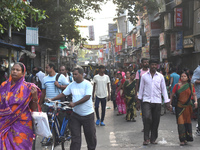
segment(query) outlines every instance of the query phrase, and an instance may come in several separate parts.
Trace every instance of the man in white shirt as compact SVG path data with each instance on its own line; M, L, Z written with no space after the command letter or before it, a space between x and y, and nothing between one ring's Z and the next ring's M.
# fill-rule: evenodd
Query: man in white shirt
M144 140L143 145L148 145L150 141L152 145L153 144L157 144L156 140L158 136L158 128L160 120L160 116L162 99L161 94L163 95L166 104L168 109L170 105L170 99L169 99L163 75L156 71L158 63L158 61L156 60L151 60L149 61L150 67L150 71L146 72L141 78L139 92L138 99L143 101L142 102L143 108L144 117L143 115L144 125Z
M94 100L94 93L96 92L95 109L97 121L96 120L96 125L98 125L100 124L101 126L105 126L104 122L103 122L105 117L106 101L107 96L108 96L108 100L110 100L110 88L109 83L110 85L110 80L109 76L104 74L105 70L105 66L101 65L99 67L99 74L95 75L93 79L94 84L93 87L93 102ZM101 121L100 119L99 112L98 108L99 110L99 102L101 102L101 110L102 108Z
M73 113L71 114L69 123L72 137L71 140L70 150L80 150L81 148L81 126L83 126L83 130L84 132L88 150L95 150L97 142L96 137L96 130L94 122L94 112L92 100L92 86L90 82L86 80L84 80L83 75L84 71L82 67L76 67L73 72L74 82L68 85L66 89L61 94L51 99L54 100L60 99L63 97L72 94L72 102L70 102L69 106L74 108L73 109Z
M71 73L69 68L66 68L64 65L60 66L59 71L59 72L65 76L67 80L68 83L70 83L74 81L73 78L73 77L72 73Z

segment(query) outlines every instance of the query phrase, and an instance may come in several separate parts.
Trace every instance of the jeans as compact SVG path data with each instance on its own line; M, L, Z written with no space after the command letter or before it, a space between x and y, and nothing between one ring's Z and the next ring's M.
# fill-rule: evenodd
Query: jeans
M96 136L96 129L94 121L94 113L90 114L86 116L81 116L73 112L70 117L69 125L71 132L71 137L72 135L71 141L70 150L80 150L81 148L81 126L83 126L83 129L87 145L88 150L95 150L96 148L97 143Z
M98 120L100 119L99 114L99 102L101 102L101 111L102 109L101 118L101 122L103 122L105 117L106 102L106 98L99 98L96 96L95 104L95 108L96 116Z

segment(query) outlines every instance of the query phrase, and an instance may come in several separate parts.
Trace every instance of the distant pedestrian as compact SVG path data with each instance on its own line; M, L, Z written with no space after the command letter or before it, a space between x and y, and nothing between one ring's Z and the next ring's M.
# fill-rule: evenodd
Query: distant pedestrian
M73 78L73 77L72 73L71 73L69 68L67 68L63 65L61 65L59 69L59 73L63 74L66 78L68 83L70 83L74 81Z
M80 150L81 148L81 137L82 133L81 131L81 127L83 127L83 131L85 136L86 141L88 150L95 150L97 142L96 137L96 130L94 122L94 112L92 100L92 87L91 83L83 78L83 75L84 71L82 67L76 67L73 72L74 82L72 82L61 94L51 99L54 100L60 99L66 96L72 94L73 98L72 102L70 102L69 106L73 108L73 112L70 117L70 121L69 123L72 137L71 140L70 150Z
M142 105L143 105L142 109L144 125L144 140L143 145L148 145L151 141L151 144L157 144L156 140L158 136L158 130L160 119L161 107L162 99L161 94L163 95L165 102L167 105L168 109L170 104L170 98L169 100L165 82L163 75L156 71L157 69L158 61L156 60L151 60L149 61L150 67L150 71L149 71L142 75L141 79L139 92L138 99L142 101Z
M116 90L117 84L119 80L117 77L117 73L115 72L113 77L111 79L111 101L113 101L113 109L115 110L117 107L115 94Z
M33 76L32 82L36 84L41 90L42 88L42 81L45 76L45 74L40 67L33 67L33 72L32 70Z
M122 73L118 72L117 74L119 81L117 84L117 88L115 94L117 107L118 109L118 114L116 115L121 115L126 114L126 107L124 99L123 95L122 97L123 91L123 85L126 80L125 79L122 75Z
M92 94L93 101L95 100L95 109L97 121L96 120L96 125L98 125L105 126L104 121L103 123L105 117L106 105L106 100L107 96L109 101L110 99L110 79L108 75L104 74L105 70L105 66L101 65L99 67L99 72L98 74L94 76L93 81L94 82L93 89L93 96ZM101 118L100 120L99 111L99 103L101 103ZM94 98L94 94L96 93L96 99Z
M125 98L125 102L127 107L126 108L126 119L128 122L131 121L136 122L135 117L137 117L136 113L136 109L135 105L136 107L135 92L135 86L136 82L135 77L135 72L131 72L130 77L130 78L126 80L123 86L123 93ZM127 72L129 72L128 70Z
M180 77L181 76L176 73L176 69L174 66L172 69L173 74L172 72L170 75L170 83L169 87L170 91L170 96L172 93L172 91L176 83L177 84L179 81ZM175 107L173 107L173 113L175 113Z
M194 84L195 90L197 95L198 107L198 117L197 115L198 119L198 123L197 132L196 131L197 135L199 135L200 137L200 60L199 62L199 66L194 70L194 74L193 74L191 82Z
M191 96L193 96L195 107L196 109L198 105L194 87L191 85L189 75L187 72L183 72L181 75L181 82L175 85L172 92L171 99L171 103L172 101L172 99L175 93L178 95L178 102L176 107L175 108L176 116L178 127L178 131L180 143L181 146L183 146L187 144L187 142L189 142L193 141L192 130L191 120L192 110L192 105ZM171 104L170 107L172 107Z
M149 60L146 58L142 58L141 63L142 61L142 69L137 70L135 79L136 79L135 95L135 99L138 100L138 94L139 90L140 82L142 75L149 71ZM141 106L141 111L143 110L142 107L142 103L141 101L137 101L137 106ZM142 113L142 122L143 120L143 111ZM142 130L143 133L144 129L144 127ZM139 107L136 108L139 110Z

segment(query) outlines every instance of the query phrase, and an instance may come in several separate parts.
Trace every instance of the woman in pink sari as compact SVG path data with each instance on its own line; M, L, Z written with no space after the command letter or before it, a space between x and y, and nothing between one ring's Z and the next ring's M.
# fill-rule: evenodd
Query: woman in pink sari
M8 80L2 83L0 87L0 94L1 92L0 99L0 150L31 150L32 148L33 134L32 121L31 112L32 110L36 110L38 105L37 106L40 96L41 92L38 87L31 83L28 83L24 81L25 73L26 72L25 67L22 63L17 63L12 67L11 74Z
M126 113L126 107L124 99L122 95L123 91L122 89L123 87L124 82L126 81L124 77L123 75L122 77L122 73L117 73L117 75L119 79L119 81L117 85L117 89L115 95L116 93L116 102L118 110L118 114L117 115L127 114Z

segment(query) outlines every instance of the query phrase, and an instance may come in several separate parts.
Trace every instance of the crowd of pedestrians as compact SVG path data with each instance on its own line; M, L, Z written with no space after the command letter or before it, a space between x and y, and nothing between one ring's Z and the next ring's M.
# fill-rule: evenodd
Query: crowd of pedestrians
M193 72L185 68L180 74L175 67L170 68L167 61L162 67L157 60L150 60L143 58L141 61L141 68L136 68L131 65L126 68L121 66L118 70L110 70L101 64L95 71L93 75L89 75L93 78L89 79L88 73L81 67L75 67L71 73L70 69L63 65L58 68L60 72L56 72L56 68L54 64L48 63L45 68L45 72L39 67L33 67L32 70L26 70L25 66L21 63L16 63L12 68L10 78L3 82L0 87L1 94L0 99L1 104L0 107L0 149L24 149L31 150L32 146L31 143L33 139L33 133L31 115L31 111L37 110L38 103L42 107L42 111L47 112L49 106L53 106L53 103L46 103L45 98L58 101L65 101L67 96L71 96L71 100L69 106L73 108L73 112L70 117L71 143L70 150L81 150L81 127L83 127L88 150L95 150L97 142L96 135L96 129L95 125L106 126L105 118L106 116L106 104L109 99L113 102L113 109L117 111L116 116L124 115L127 122L137 122L137 111L141 109L141 112L143 125L141 129L144 134L143 145L153 144L157 144L158 131L160 120L161 105L164 101L168 110L176 114L178 134L179 134L180 145L183 146L189 142L193 141L191 118L198 119L197 126L197 135L200 135L200 102L200 69L199 65ZM99 105L101 102L101 116L99 112ZM171 107L176 97L177 103ZM195 116L193 110L197 112ZM61 117L59 121L63 121Z

